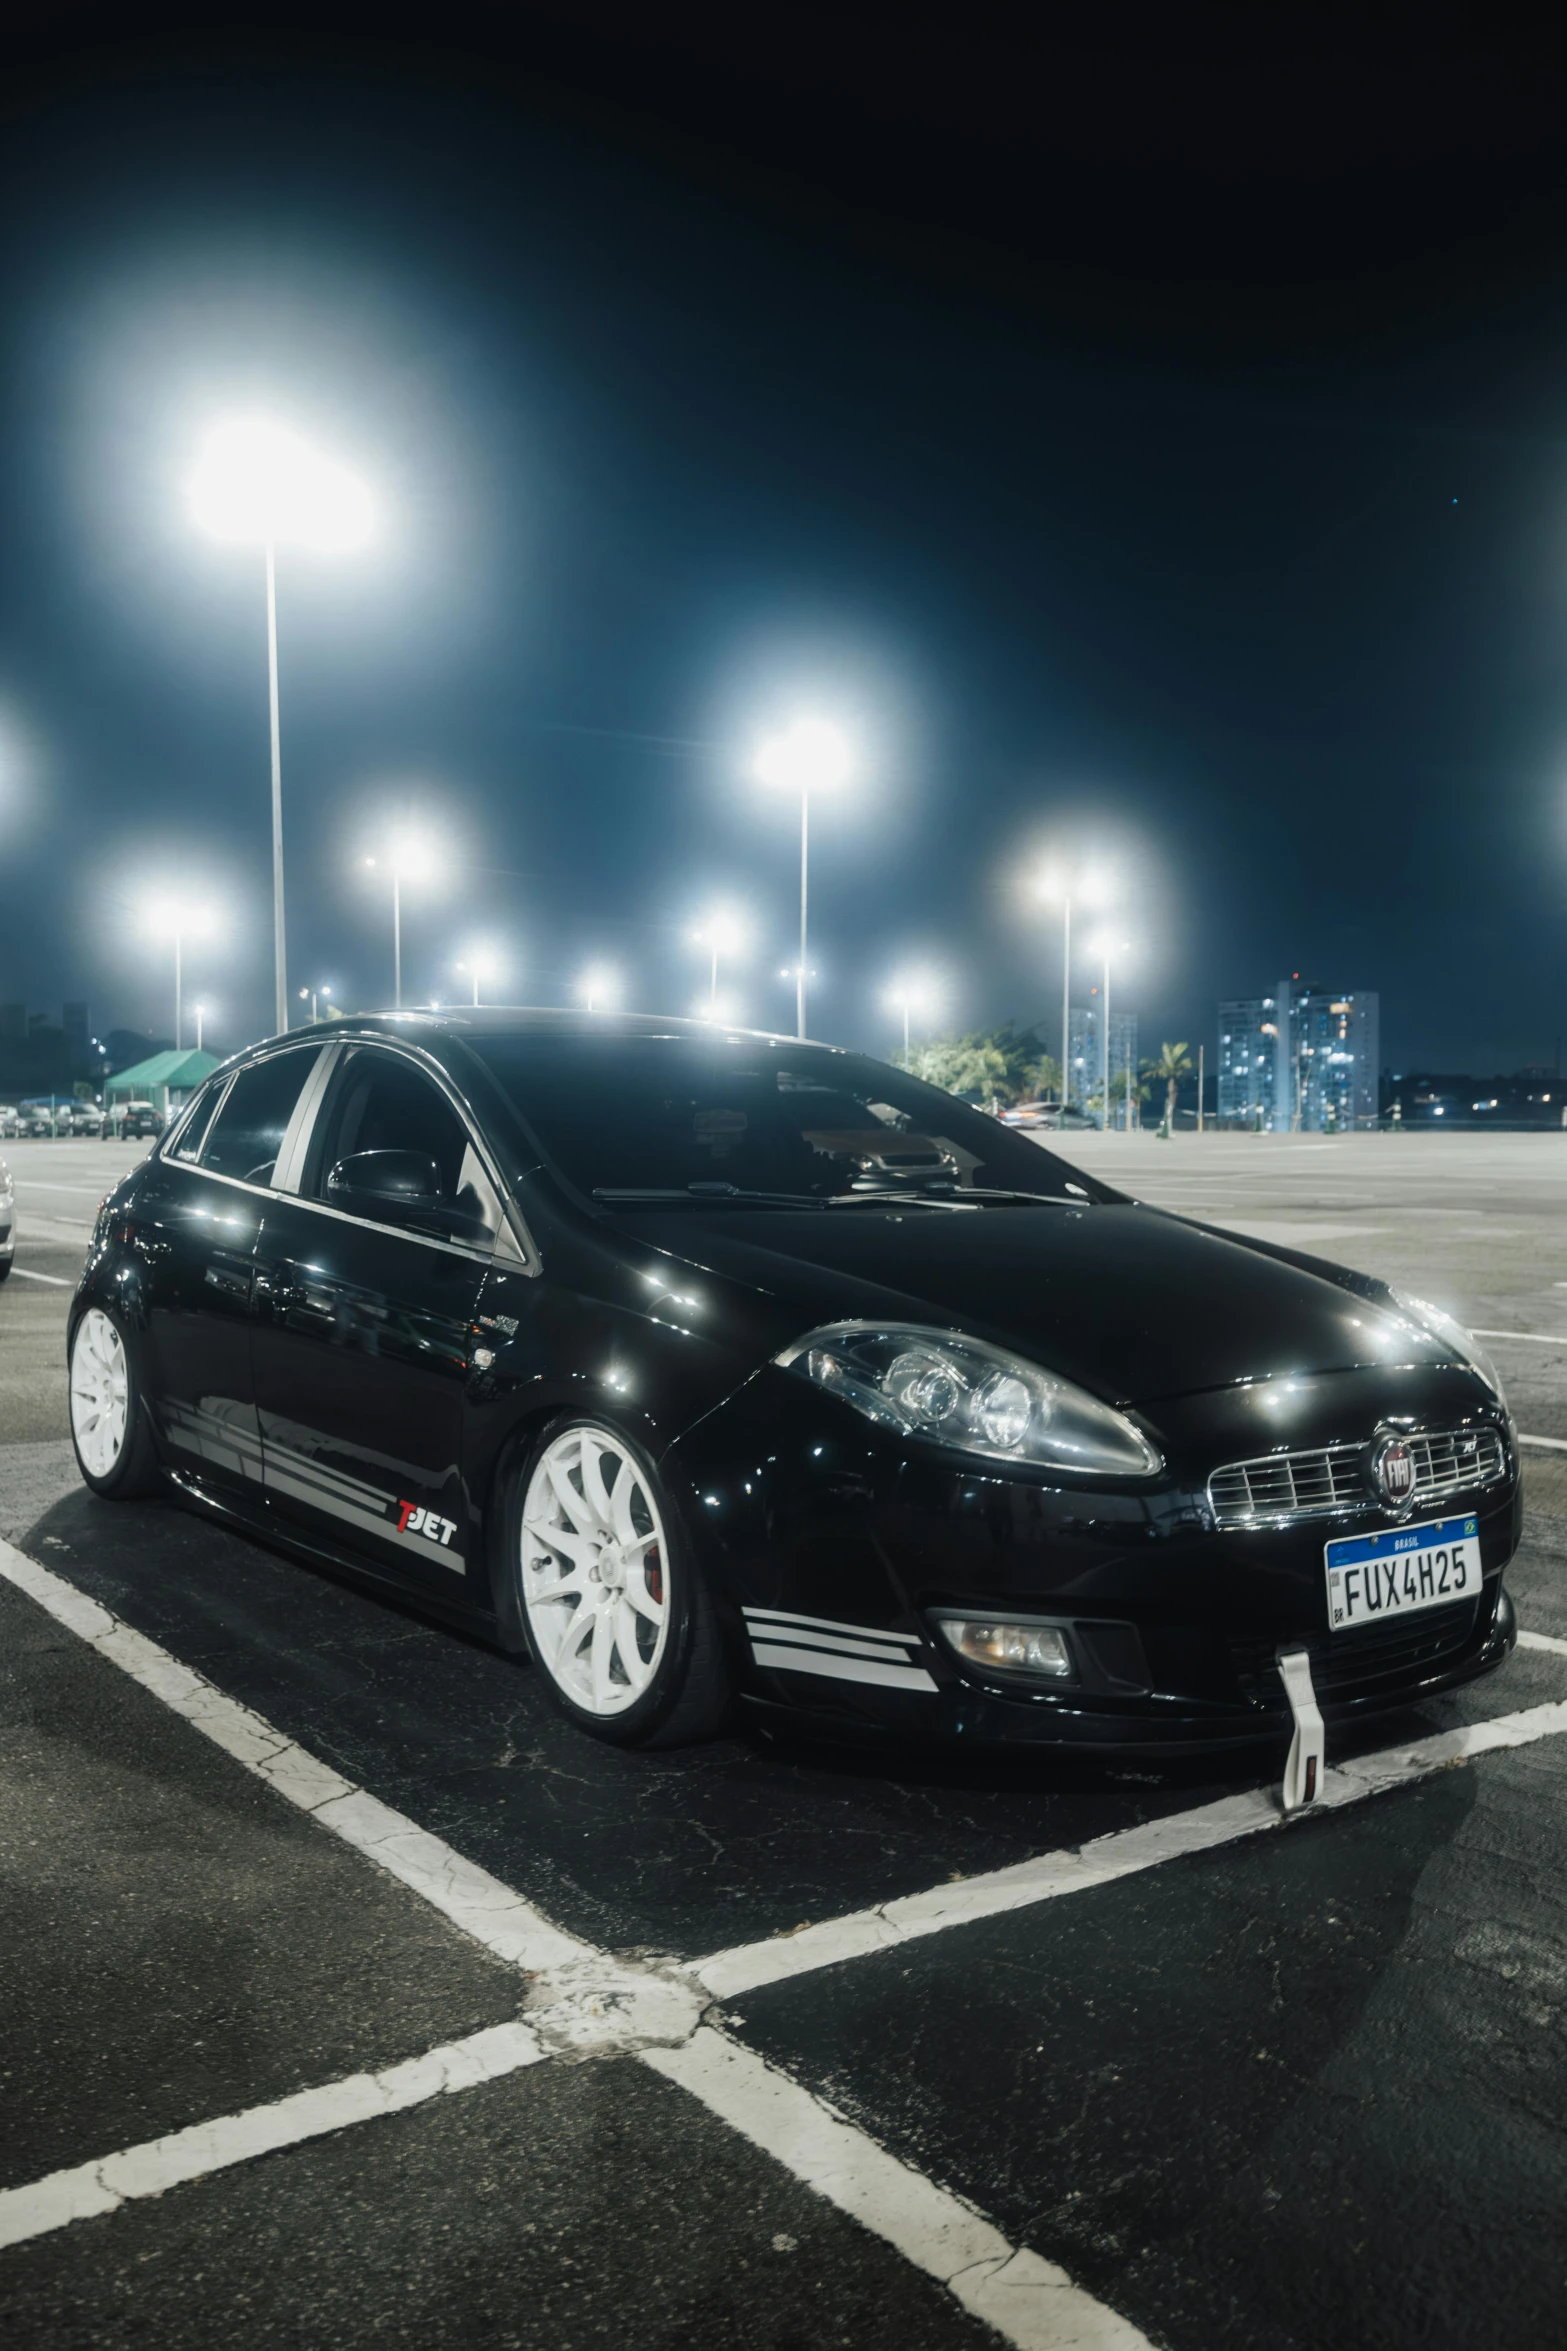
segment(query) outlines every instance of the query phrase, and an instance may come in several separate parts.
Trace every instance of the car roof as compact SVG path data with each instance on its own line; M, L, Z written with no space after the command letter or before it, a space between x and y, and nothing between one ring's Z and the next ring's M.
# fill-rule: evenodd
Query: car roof
M437 1011L374 1011L319 1024L322 1042L336 1035L390 1034L412 1038L442 1034L470 1040L486 1036L538 1036L689 1039L701 1041L724 1037L783 1046L802 1042L790 1036L698 1020L652 1015L593 1013L577 1008L494 1007L444 1007ZM846 1049L806 1039L812 1050L842 1054Z

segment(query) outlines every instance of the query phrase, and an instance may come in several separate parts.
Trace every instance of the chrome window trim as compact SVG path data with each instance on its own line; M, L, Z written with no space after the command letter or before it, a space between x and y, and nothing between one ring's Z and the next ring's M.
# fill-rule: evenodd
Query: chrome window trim
M278 1181L263 1186L202 1166L199 1161L167 1161L263 1200L285 1198L335 1220L443 1250L480 1264L537 1278L543 1272L540 1255L465 1099L433 1056L401 1040L373 1031L317 1042L318 1064L306 1083L284 1135L275 1169L284 1167L289 1189ZM501 1203L505 1223L493 1242L482 1246L416 1233L339 1209L299 1190L309 1145L330 1080L351 1048L374 1047L402 1055L433 1079L456 1113ZM309 1049L306 1042L294 1036L270 1042L238 1063L223 1080L217 1110L240 1075L278 1052Z
M482 1249L470 1244L432 1240L431 1244L533 1277L543 1272L540 1256L475 1117L462 1094L435 1057L403 1039L372 1032L343 1038L338 1046L340 1067L355 1049L383 1050L410 1062L432 1081L453 1109L481 1163L502 1210L503 1226L492 1242ZM401 1232L399 1227L333 1208L323 1201L296 1191L292 1196L330 1216L380 1232ZM426 1239L430 1236L402 1234L405 1238Z
M446 1251L492 1269L497 1263L495 1249L458 1242L448 1242L431 1235L404 1230L328 1206L323 1202L302 1194L281 1194L270 1187L257 1185L216 1171L179 1163L190 1172L249 1195L261 1202L282 1202L317 1212L331 1219L359 1227L379 1235ZM503 1269L536 1274L538 1266L507 1259L501 1261Z

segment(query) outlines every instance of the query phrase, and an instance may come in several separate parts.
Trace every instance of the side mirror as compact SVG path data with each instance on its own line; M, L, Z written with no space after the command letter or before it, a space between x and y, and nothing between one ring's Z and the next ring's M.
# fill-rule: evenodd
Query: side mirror
M419 1152L389 1149L351 1155L333 1166L325 1183L326 1204L371 1220L441 1239L469 1239L472 1219L442 1194L440 1170L434 1158Z
M434 1205L441 1196L440 1169L433 1158L419 1152L390 1149L357 1153L335 1164L327 1178L327 1199L337 1205L335 1194L354 1193L384 1201L417 1201Z

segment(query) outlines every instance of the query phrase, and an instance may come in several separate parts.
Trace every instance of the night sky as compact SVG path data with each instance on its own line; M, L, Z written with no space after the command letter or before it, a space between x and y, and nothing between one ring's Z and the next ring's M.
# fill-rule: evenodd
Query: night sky
M1213 1041L1216 1001L1285 975L1380 991L1388 1066L1500 1069L1556 1060L1567 1008L1567 75L1495 12L1103 8L1036 19L891 11L650 12L645 33L589 7L501 52L454 30L440 51L289 37L248 53L180 40L24 58L11 82L0 175L0 1001L88 998L95 1027L171 1028L168 961L141 928L149 899L179 889L222 918L190 969L223 1051L270 1027L269 813L260 562L195 533L186 489L203 433L227 414L268 409L354 462L384 519L374 548L343 560L285 557L279 585L292 984L327 979L351 1005L390 1000L390 907L362 860L406 816L440 832L450 867L405 908L406 992L454 998L453 960L482 935L511 953L513 1001L564 1002L589 961L618 965L636 1009L688 1011L705 976L688 928L717 897L752 911L758 935L734 988L755 1024L789 1028L796 817L749 776L758 737L802 708L835 716L860 758L840 809L814 811L815 1033L888 1050L887 979L916 961L946 974L949 1025L1059 1018L1059 924L1020 887L1048 849L1076 847L1118 876L1125 1001L1158 1038Z

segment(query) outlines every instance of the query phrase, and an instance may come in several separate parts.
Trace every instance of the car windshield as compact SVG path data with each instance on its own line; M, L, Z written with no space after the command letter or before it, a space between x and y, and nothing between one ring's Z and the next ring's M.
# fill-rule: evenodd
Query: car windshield
M481 1035L470 1040L551 1161L580 1190L606 1200L726 1201L765 1207L898 1196L1001 1206L1041 1198L1092 1201L1112 1196L1031 1140L943 1092L866 1057L745 1037Z

